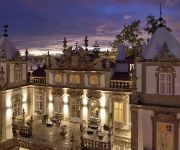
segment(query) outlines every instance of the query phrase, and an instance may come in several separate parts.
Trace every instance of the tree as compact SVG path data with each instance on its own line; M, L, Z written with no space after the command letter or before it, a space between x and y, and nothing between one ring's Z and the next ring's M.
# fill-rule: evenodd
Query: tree
M134 20L130 25L124 26L121 32L117 35L115 39L111 45L113 50L117 51L120 43L121 43L126 46L127 52L127 56L134 54L136 55L138 51L139 51L144 40L141 35L142 35L142 30L140 30L140 20ZM168 31L172 31L170 30L172 29L166 26L166 21L165 19L161 17L158 19L157 19L151 14L146 17L146 25L144 29L147 33L152 35L156 30L159 27L165 27Z
M166 20L165 19L161 17L158 19L156 19L154 15L150 14L146 17L146 25L144 29L147 33L152 35L156 30L158 27L162 27L162 26L166 28L167 30L171 32L172 31L171 28L167 27L166 24Z
M132 24L125 26L127 25L125 25L120 33L120 34L117 35L113 43L111 44L113 49L117 50L119 46L120 42L121 43L124 45L125 45L127 51L127 55L132 55L135 51L137 48L141 46L143 42L143 38L141 37L142 33L140 29L140 20L136 20L131 23Z

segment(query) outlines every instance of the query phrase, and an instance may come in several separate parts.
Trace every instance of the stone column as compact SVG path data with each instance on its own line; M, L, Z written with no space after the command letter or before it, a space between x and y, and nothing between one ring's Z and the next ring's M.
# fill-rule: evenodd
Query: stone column
M138 150L138 109L134 108L131 108L131 150Z

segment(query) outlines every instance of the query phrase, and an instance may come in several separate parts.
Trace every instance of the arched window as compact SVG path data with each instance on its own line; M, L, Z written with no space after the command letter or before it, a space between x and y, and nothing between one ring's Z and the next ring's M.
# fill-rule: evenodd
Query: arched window
M17 95L13 97L12 102L13 112L15 116L21 115L22 113L22 96L21 95Z
M17 82L22 80L22 67L19 65L15 65L14 72L14 78L15 80L13 81Z

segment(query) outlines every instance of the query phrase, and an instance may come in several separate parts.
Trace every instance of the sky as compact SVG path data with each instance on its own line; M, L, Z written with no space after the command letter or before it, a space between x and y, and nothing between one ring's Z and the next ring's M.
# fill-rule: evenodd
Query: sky
M59 52L62 48L62 42L64 37L66 37L68 42L68 46L75 46L76 41L81 46L86 35L88 36L89 44L91 48L95 41L97 41L103 50L111 49L110 44L121 30L123 26L128 24L135 20L141 20L141 29L144 28L147 15L152 14L159 18L159 5L162 4L162 15L167 21L167 25L173 29L172 33L180 42L180 0L0 0L0 27L6 24L9 24L8 34L18 49L23 50L27 47L31 53L41 50L45 54L49 49L53 54L53 51ZM3 27L0 31L0 35L3 36Z

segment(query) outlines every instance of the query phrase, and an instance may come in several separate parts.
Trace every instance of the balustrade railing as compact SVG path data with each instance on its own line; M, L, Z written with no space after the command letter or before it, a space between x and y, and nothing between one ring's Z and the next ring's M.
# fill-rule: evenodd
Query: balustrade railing
M110 88L123 89L130 89L132 86L132 81L128 81L118 80L111 80L110 83Z
M119 147L123 150L131 150L131 139L129 138L127 138L119 136L114 135L113 138L113 145L115 145Z
M83 138L82 141L83 139L82 144L83 142L83 147L91 150L110 150L109 146L110 146L108 142L99 141L87 139Z
M46 78L44 77L30 77L30 82L34 83L37 84L35 83L40 84L45 84L46 82Z
M22 147L20 148L25 148L31 150L71 150L70 148L60 147L55 147L50 145L46 145L42 143L25 138L20 137L16 137L16 138L9 139L5 141L0 142L0 150L10 150L16 148L16 147L18 148Z

